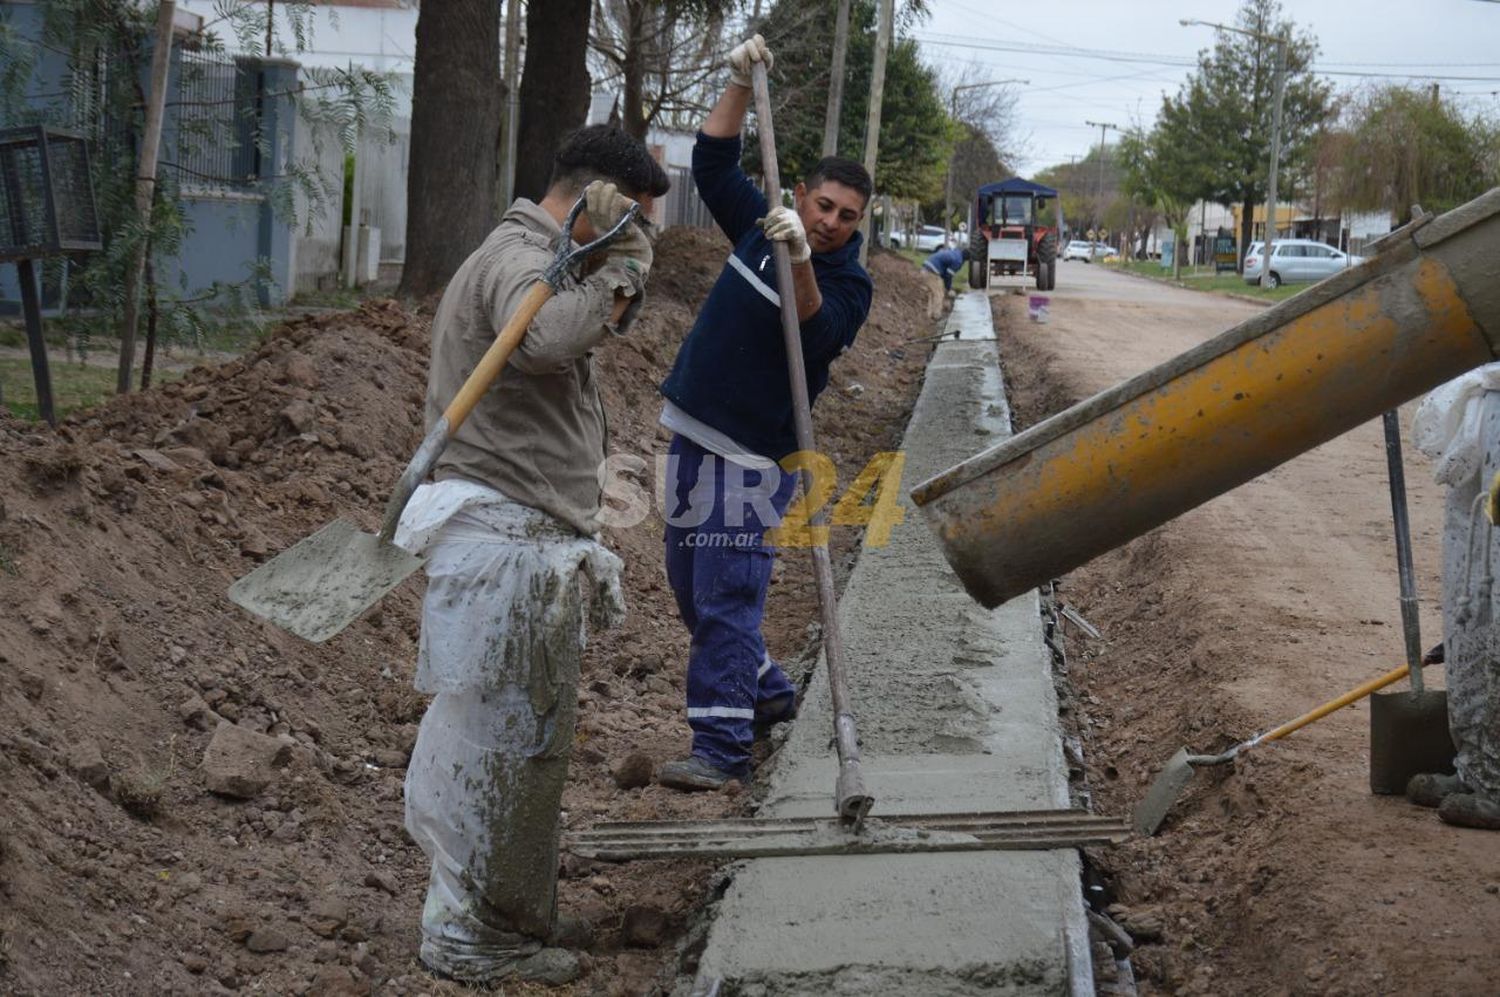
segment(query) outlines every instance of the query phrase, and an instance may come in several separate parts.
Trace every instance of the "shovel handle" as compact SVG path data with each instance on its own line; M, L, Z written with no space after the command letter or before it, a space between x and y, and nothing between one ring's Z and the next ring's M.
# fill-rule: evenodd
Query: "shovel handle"
M1411 670L1409 665L1402 665L1349 691L1341 696L1318 707L1254 739L1247 747L1260 743L1279 739L1321 718L1369 695L1406 677Z

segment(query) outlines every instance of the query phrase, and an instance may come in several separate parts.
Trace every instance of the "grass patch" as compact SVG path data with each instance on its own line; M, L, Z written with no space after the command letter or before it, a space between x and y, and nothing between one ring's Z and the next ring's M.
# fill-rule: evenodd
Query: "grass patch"
M340 287L324 290L304 291L295 295L289 303L289 307L327 308L355 310L365 300L371 296L367 289Z
M117 374L113 366L87 366L55 360L49 364L54 404L59 418L73 411L98 405L114 394ZM40 418L30 360L26 357L0 357L0 396L11 413L21 418L35 421ZM153 376L154 382L171 380L181 375L176 372L158 369Z
M1191 268L1185 268L1181 281L1172 281L1170 269L1164 271L1159 262L1146 260L1111 263L1106 266L1146 276L1189 289L1224 294L1232 294L1272 302L1284 300L1308 288L1312 284L1289 284L1273 289L1263 289L1258 286L1247 284L1240 275L1231 273L1215 274L1205 269L1195 274Z
M143 821L150 822L162 815L166 809L168 784L175 771L175 734L168 743L168 760L164 766L149 766L137 759L134 765L114 777L113 785L114 799L126 812Z

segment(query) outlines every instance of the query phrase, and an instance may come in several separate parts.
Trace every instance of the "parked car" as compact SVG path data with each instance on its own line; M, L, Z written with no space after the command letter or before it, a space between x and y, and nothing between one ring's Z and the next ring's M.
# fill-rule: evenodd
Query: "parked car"
M1063 260L1081 260L1088 262L1095 260L1102 261L1109 257L1117 257L1118 254L1114 248L1104 243L1091 243L1085 240L1072 240L1066 246L1062 255Z
M1305 239L1286 239L1274 241L1267 282L1269 286L1274 287L1284 283L1302 283L1319 281L1348 268L1364 262L1364 257L1350 255L1318 241ZM1258 284L1265 265L1264 242L1252 242L1245 258L1243 276L1247 284Z
M903 248L909 245L919 251L926 252L934 252L943 247L945 243L945 234L943 228L936 226L923 226L915 232L891 232L890 239L892 248Z

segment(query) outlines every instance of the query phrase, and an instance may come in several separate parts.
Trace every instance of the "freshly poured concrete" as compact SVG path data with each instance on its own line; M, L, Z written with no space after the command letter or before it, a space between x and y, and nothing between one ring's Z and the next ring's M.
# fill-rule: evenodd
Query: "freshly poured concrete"
M962 335L937 347L903 444L907 456L902 497L905 516L887 547L864 550L841 601L840 616L868 790L876 797L874 815L1066 808L1068 796L1050 667L1034 593L987 612L965 595L916 510L905 500L905 488L1009 435L1009 415L996 362L988 299L972 291L958 300L946 328ZM697 991L757 995L903 994L933 995L1093 993L1077 853L1065 850L763 859L742 863L720 905L698 971ZM821 664L778 762L761 817L833 816L836 762L827 682Z

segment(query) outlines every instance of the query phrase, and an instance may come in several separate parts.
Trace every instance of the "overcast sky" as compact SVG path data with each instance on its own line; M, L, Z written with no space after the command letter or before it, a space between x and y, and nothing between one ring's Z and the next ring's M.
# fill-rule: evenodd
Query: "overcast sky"
M1213 29L1178 25L1182 17L1232 24L1240 0L1051 0L1038 4L984 0L929 0L932 17L912 30L928 63L956 74L973 64L978 79L1024 78L1031 84L1017 88L1020 128L1029 156L1016 166L1024 175L1083 154L1099 142L1100 128L1086 126L1088 119L1127 127L1137 122L1150 127L1165 93L1175 93L1196 62L1198 51L1213 46ZM1433 81L1459 95L1472 110L1500 115L1500 5L1479 0L1283 0L1283 10L1301 30L1312 30L1321 45L1316 67L1341 74L1327 77L1342 91L1371 82ZM1048 53L1010 50L1044 46Z

